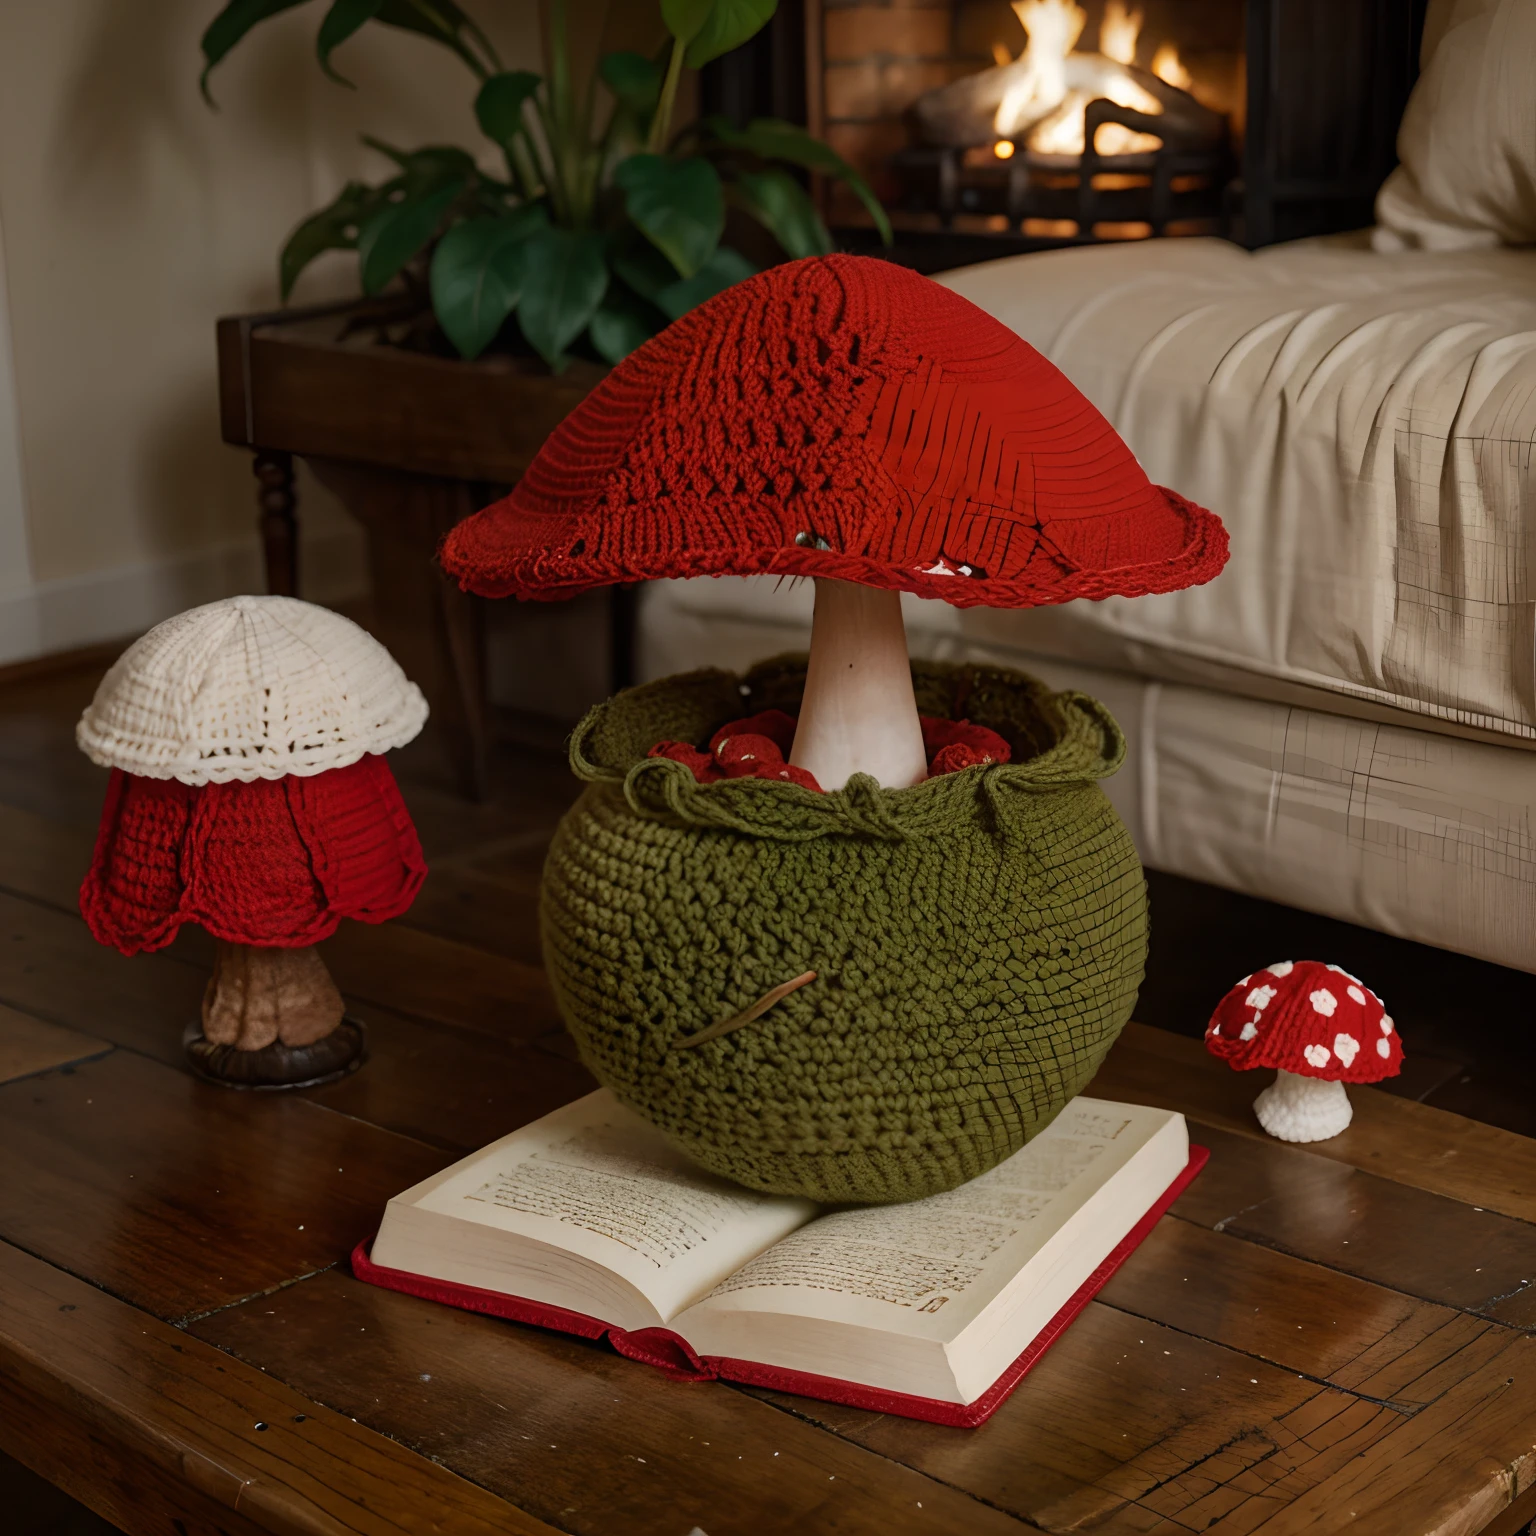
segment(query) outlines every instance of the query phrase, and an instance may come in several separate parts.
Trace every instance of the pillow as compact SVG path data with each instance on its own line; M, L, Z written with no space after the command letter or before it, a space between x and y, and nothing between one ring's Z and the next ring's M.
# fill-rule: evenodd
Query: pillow
M1421 55L1422 73L1411 94L1398 135L1399 164L1378 193L1373 244L1377 250L1452 250L1536 242L1536 0L1430 0Z

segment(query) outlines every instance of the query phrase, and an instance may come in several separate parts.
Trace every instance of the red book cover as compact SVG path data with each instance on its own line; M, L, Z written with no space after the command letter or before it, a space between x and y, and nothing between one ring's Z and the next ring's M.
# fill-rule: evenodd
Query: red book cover
M624 1331L590 1316L540 1302L422 1276L373 1264L366 1241L358 1245L351 1259L354 1275L368 1283L464 1309L607 1341L619 1354L652 1365L679 1380L724 1380L771 1388L823 1400L955 1427L974 1427L984 1423L1138 1246L1209 1159L1208 1149L1192 1144L1188 1164L1157 1201L1033 1340L981 1396L966 1405L884 1390L856 1383L749 1361L697 1355L680 1336L663 1327Z

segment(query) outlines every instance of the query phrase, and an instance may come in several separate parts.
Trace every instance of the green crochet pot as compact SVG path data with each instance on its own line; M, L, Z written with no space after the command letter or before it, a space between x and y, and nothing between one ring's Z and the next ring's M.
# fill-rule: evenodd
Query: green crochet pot
M767 708L798 709L805 662L785 657L738 677L710 669L624 691L589 713L572 738L571 765L588 786L559 826L546 864L541 915L546 963L566 1021L591 1072L699 1163L746 1186L828 1202L913 1200L957 1185L991 1168L1041 1131L1089 1080L1130 1015L1144 969L1147 925L1143 874L1129 835L1095 782L1119 767L1125 739L1102 704L1004 669L913 664L919 712L985 724L1009 740L1014 759L889 791L862 775L834 794L756 778L700 784L682 764L645 755L663 738L703 743L721 724ZM775 987L810 969L818 976L751 1023L693 1047L680 1042L747 1009Z

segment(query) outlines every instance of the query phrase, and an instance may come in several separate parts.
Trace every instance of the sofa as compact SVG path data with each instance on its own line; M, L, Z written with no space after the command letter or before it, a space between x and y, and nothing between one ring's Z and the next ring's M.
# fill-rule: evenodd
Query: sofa
M969 610L904 598L912 651L938 659L1004 662L1097 695L1113 708L1132 744L1126 767L1106 786L1149 866L1536 972L1536 204L1536 7L1525 0L1435 0L1425 32L1424 66L1399 137L1402 164L1380 193L1376 230L1249 251L1211 238L1110 245L1012 257L940 276L1055 361L1121 432L1152 477L1220 513L1232 534L1231 564L1209 585L1169 595L1018 611ZM648 586L639 606L639 671L646 678L711 662L734 667L807 642L812 594L763 579L707 579Z

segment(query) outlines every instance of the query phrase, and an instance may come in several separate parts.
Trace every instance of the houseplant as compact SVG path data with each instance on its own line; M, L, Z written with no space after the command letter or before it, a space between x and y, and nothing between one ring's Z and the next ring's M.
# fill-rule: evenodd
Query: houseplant
M571 68L566 0L547 0L544 73L505 69L484 30L452 0L331 0L320 21L315 44L320 68L343 85L336 51L370 21L415 33L453 51L477 81L475 113L480 128L501 154L505 176L490 172L462 147L437 145L406 151L370 137L364 140L394 165L385 181L348 183L333 201L297 226L282 249L279 274L285 300L302 269L325 250L356 249L363 292L376 295L398 281L429 301L442 330L462 358L473 359L506 329L558 372L574 350L613 364L699 302L759 269L727 232L729 209L759 227L787 258L830 251L831 238L795 170L839 176L859 196L888 240L886 215L863 179L827 147L787 121L760 118L739 127L715 115L677 129L673 121L680 77L751 39L772 17L778 0L658 0L668 40L654 59L624 51L604 53L592 78L578 83ZM229 0L202 35L204 94L211 71L256 24L308 0Z

